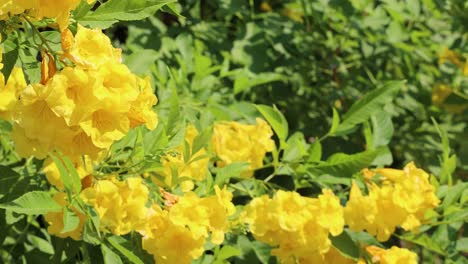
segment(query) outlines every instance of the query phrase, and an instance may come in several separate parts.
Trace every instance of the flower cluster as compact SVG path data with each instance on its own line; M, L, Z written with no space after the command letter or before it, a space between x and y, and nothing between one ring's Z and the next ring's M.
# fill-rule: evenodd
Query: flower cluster
M343 209L340 204L339 199L328 189L324 189L323 194L316 198L303 197L295 192L278 191L272 199L265 195L254 199L245 207L245 211L242 217L244 221L250 225L250 230L256 239L276 247L271 254L278 256L282 263L324 263L326 260L325 256L331 248L331 242L328 238L330 234L334 236L339 235L343 230L344 224Z
M134 230L141 230L145 224L148 212L146 205L148 200L149 190L139 177L135 177L129 178L124 181L118 181L115 177L111 177L105 180L100 180L93 186L82 191L80 195L85 202L93 206L100 218L101 222L101 226L104 231L109 231L114 234L119 235L126 234Z
M81 0L0 0L0 20L6 20L11 16L21 14L27 12L31 16L37 19L48 18L55 18L61 29L66 28L68 24L70 13L73 10L80 4ZM95 0L86 0L87 4L91 4L95 2Z
M228 217L235 213L235 208L231 201L232 197L232 193L225 188L221 189L215 186L216 195L202 198L191 192L186 193L185 195L179 198L177 202L164 210L156 205L152 206L146 230L143 234L143 248L153 255L156 263L191 263L192 260L201 256L204 251L204 245L207 238L211 235L211 242L215 244L221 244L224 240L224 234L228 231L229 227Z
M63 44L66 57L77 65L73 67L68 66L50 76L43 72L43 82L28 86L20 95L21 99L16 106L14 120L13 138L16 144L18 153L23 156L33 155L39 158L44 158L48 152L58 149L72 159L82 155L90 155L93 159L103 150L108 149L113 142L124 137L130 128L144 124L150 129L155 129L157 122L157 115L152 111L152 107L157 101L148 79L142 79L131 73L129 69L120 62L120 51L113 48L108 38L99 30L91 30L79 26L75 37L69 34L64 34Z
M219 167L223 167L231 163L244 161L250 163L249 169L243 173L243 176L249 177L253 175L253 170L263 166L263 160L267 152L271 152L275 146L274 142L271 138L273 133L268 123L261 119L257 118L256 120L257 124L253 125L242 124L237 122L220 122L215 124L212 140L213 149L219 159L216 164Z
M193 142L198 133L197 129L192 125L186 127L185 141L189 145L183 144L175 149L169 151L169 153L163 156L161 160L164 168L163 174L164 178L164 184L167 186L173 186L173 184L179 180L174 178L182 178L182 188L185 192L193 189L194 185L192 180L197 181L203 180L206 176L208 169L209 158L205 149L203 148L192 154ZM183 156L186 152L190 153L190 158Z
M385 249L374 246L369 246L365 249L371 256L372 263L387 264L414 264L418 263L416 254L408 250L403 248L399 248L394 246L387 250Z
M412 162L405 166L403 170L387 169L377 169L373 171L368 170L364 172L366 179L369 180L368 186L369 194L364 196L355 182L351 189L350 196L345 208L345 216L346 222L350 229L358 231L365 230L376 237L380 241L386 241L395 230L396 226L401 226L403 229L415 231L421 224L427 211L436 207L440 203L435 194L434 188L429 181L429 176L424 170L417 168ZM380 186L370 180L377 180L377 177L381 182Z

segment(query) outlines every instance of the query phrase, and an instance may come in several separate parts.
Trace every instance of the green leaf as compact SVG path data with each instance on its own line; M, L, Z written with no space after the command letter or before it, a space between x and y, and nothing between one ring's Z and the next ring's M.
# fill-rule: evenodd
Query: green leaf
M394 133L394 129L391 117L386 111L379 111L371 116L373 147L377 147L387 145L390 141Z
M150 131L145 134L143 138L143 143L144 153L145 155L154 154L162 150L166 147L168 143L168 139L165 132L165 128L163 124L160 123L155 130Z
M114 0L110 0L101 5L93 12L89 12L77 21L83 25L94 27L106 28L119 21L124 21L141 20L147 17L151 16L165 5L171 3L176 2L176 0L134 0L130 1Z
M254 241L250 244L252 244L252 248L258 258L261 262L263 264L268 264L271 254L271 248L270 246L263 243L256 241Z
M5 64L1 70L2 75L3 73L5 83L7 82L12 71L19 57L19 47L18 40L13 33L13 38L8 38L3 44L5 47L3 51L1 63Z
M30 234L29 233L27 238L31 245L32 245L40 251L45 253L49 255L53 255L54 253L54 249L50 242L46 240L43 238Z
M450 206L456 203L460 198L463 193L468 187L468 182L463 183L459 181L456 185L452 186L450 186L445 197L444 198L442 204L441 203L442 208L446 209Z
M0 200L5 199L3 198L8 199L8 196L11 195L11 190L14 185L17 184L20 177L20 175L16 172L5 166L0 166Z
M209 128L205 129L202 133L198 134L193 141L192 148L192 155L197 153L200 150L208 145L210 141L212 136L213 131L210 126Z
M78 216L74 212L69 209L65 207L64 210L63 220L64 226L61 232L62 233L66 233L75 230L78 226L80 222L80 220Z
M319 139L315 139L315 140L310 147L308 152L309 156L307 159L308 164L309 163L314 162L318 162L321 160L322 154L322 147L321 143Z
M60 158L51 153L48 154L52 158L56 165L60 173L61 178L64 186L66 190L70 192L79 193L81 189L81 183L80 178L76 170L76 169L69 158L63 155Z
M255 105L255 106L259 112L263 115L266 120L271 126L281 141L285 141L288 135L288 124L286 119L282 113L275 107L271 107L266 105Z
M151 69L151 67L154 63L158 57L158 52L154 50L148 49L142 49L144 50L139 50L126 57L125 56L124 62L132 71L133 73L141 75L146 75L150 73Z
M101 244L101 251L104 259L104 263L107 264L119 264L123 263L119 255L112 251L110 248L103 244Z
M364 122L369 119L372 115L378 111L382 111L383 106L392 101L404 83L403 81L391 81L393 82L388 82L382 86L374 90L367 94L362 98L354 104L352 106L347 113L343 116L343 120L336 130L335 135L342 135L346 134L351 130L357 125Z
M234 84L234 94L237 94L253 87L260 85L282 80L286 77L277 73L265 73L253 74L247 71L239 71L235 79Z
M339 177L351 177L353 174L370 165L378 153L379 149L375 150L371 150L355 154L350 155L342 153L338 153L331 156L327 161L317 165L311 165L307 166L307 170L313 174L319 176L324 174L328 174Z
M441 171L439 177L439 181L441 184L445 184L452 185L452 174L456 168L456 155L450 155L450 144L447 132L443 129L440 128L440 127L434 118L432 118L433 123L441 139L442 147L441 167Z
M340 124L340 117L338 112L334 107L333 110L333 114L332 125L328 133L328 134L333 135L337 130Z
M459 238L461 239L457 240L456 245L456 250L463 252L468 252L468 238L464 237L465 238Z
M73 16L74 19L77 20L83 17L84 16L91 10L92 6L93 5L89 5L86 1L81 1L77 8L72 12Z
M222 168L219 168L217 171L214 184L219 186L222 187L225 183L229 182L229 179L233 177L240 177L242 172L249 168L249 163L245 162L234 162Z
M288 138L286 146L284 150L284 153L282 157L282 160L288 162L296 162L301 161L302 158L307 155L307 144L305 141L304 136L301 132L297 132L292 135L292 136Z
M399 237L399 238L413 243L422 246L426 249L439 254L443 256L446 256L447 254L445 250L439 246L439 244L431 239L427 234L421 233L423 234L417 234L407 233L405 234Z
M11 202L4 204L0 204L0 208L10 210L17 213L32 215L36 215L45 214L51 212L61 212L62 208L51 196L48 192L40 191L34 191L25 194Z
M224 245L221 249L216 256L216 260L225 260L231 257L241 255L241 251L239 249L229 245Z
M351 258L355 260L359 258L359 248L349 235L346 230L339 235L335 237L330 235L329 238L331 241L334 247L339 250L341 254L349 258Z
M120 237L113 236L107 238L107 241L124 256L133 263L138 264L143 264L143 261L131 251L122 245L121 244L126 241L124 239Z
M19 58L27 83L39 83L41 74L40 69L40 63L37 59L38 51L34 49L27 46L23 47L25 48L18 49L19 51Z
M339 184L349 186L351 185L351 179L349 178L338 177L329 175L321 175L317 180L317 182L330 186L331 186Z

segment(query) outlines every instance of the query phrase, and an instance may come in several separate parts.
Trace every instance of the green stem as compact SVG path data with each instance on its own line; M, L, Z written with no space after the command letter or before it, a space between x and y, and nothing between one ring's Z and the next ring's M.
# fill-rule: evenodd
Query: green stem
M40 39L42 43L51 54L55 57L55 54L53 50L48 43L48 41L43 37L39 31L34 25L27 17L25 14L23 17L28 24L30 25L33 30L33 31Z

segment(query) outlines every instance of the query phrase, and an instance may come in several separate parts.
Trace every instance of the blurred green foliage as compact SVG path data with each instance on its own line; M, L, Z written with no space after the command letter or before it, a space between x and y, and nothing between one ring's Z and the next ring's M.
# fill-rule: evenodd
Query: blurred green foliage
M440 170L438 155L441 149L437 132L430 118L434 118L447 133L452 149L457 155L457 177L466 177L467 161L467 132L466 127L467 79L462 70L449 62L439 63L439 56L448 48L459 53L462 60L466 60L467 49L466 4L462 1L409 0L403 1L368 1L364 0L342 1L315 1L191 0L172 5L172 14L162 13L159 17L137 22L124 23L113 29L115 41L121 44L128 56L126 61L134 71L141 73L153 72L158 93L163 93L172 81L184 100L191 101L183 106L190 112L200 105L235 104L244 101L266 104L275 104L285 115L292 131L302 131L308 140L326 133L330 125L333 106L342 114L364 94L388 80L406 80L406 85L393 104L387 106L384 113L377 114L393 119L390 148L394 159L386 164L399 167L411 160L416 160L420 166L428 167L437 175ZM358 133L349 138L330 138L323 144L326 155L339 151L354 153L364 149L363 136ZM451 111L443 104L435 105L431 99L433 89L440 84L446 84L456 91L451 97L461 110Z

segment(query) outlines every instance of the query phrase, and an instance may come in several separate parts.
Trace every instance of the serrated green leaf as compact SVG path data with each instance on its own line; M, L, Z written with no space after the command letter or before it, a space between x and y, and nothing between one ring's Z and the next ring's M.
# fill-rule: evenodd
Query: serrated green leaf
M367 94L353 105L349 110L342 118L342 123L338 127L334 135L342 135L347 133L357 125L364 122L370 118L370 116L379 111L388 103L391 102L403 85L405 83L402 81L394 81L386 83L382 86L374 90Z
M394 133L394 129L391 117L386 111L379 111L371 116L373 147L377 147L387 145L390 141Z
M152 15L163 6L170 3L176 2L176 0L134 0L130 1L114 0L110 0L101 5L93 12L89 12L78 20L80 24L93 27L97 26L102 28L106 28L119 21L141 20Z
M329 134L331 135L335 133L338 128L340 124L340 117L338 112L334 107L333 109L333 114L332 125L328 133Z
M201 133L197 135L193 141L192 146L192 153L195 154L200 150L208 145L211 139L213 132L211 128L207 128Z
M308 164L309 163L314 162L318 162L321 160L322 154L322 146L320 140L316 139L315 140L310 147L308 152L309 156L307 159Z
M415 234L407 233L405 234L399 237L399 238L413 243L422 246L426 249L439 254L443 256L446 256L446 251L440 247L438 243L434 241L426 234Z
M349 258L356 260L359 258L359 248L357 244L356 244L345 230L339 235L335 237L330 235L329 238L331 241L334 247L343 255Z
M465 189L468 188L468 182L464 183L460 182L455 185L448 188L447 193L443 200L442 205L441 203L442 208L446 209L450 206L456 203L460 198Z
M355 154L350 155L342 153L337 153L330 157L327 161L317 165L311 165L307 166L307 170L313 174L319 176L324 174L328 174L339 177L351 177L353 174L370 165L377 155L379 150L371 150Z
M111 236L113 237L108 237L107 240L110 244L111 245L116 249L124 256L133 263L138 264L143 264L143 261L131 251L122 245L124 239L120 237L119 237Z
M8 38L4 43L3 45L6 46L3 54L2 55L2 59L1 63L3 64L3 68L1 69L0 70L4 77L4 80L6 84L14 67L19 57L19 50L18 45L19 47L18 41L14 34L13 33L12 38Z
M290 162L296 162L300 161L303 157L307 155L307 144L305 141L304 136L301 132L297 132L292 135L292 136L288 138L287 142L282 159L283 161Z
M143 137L143 145L144 153L145 155L154 154L161 150L162 150L167 146L168 142L168 138L167 138L164 125L160 123L155 130L150 131L146 133Z
M42 191L34 191L25 194L15 200L8 203L0 204L0 208L10 210L17 213L23 214L34 215L38 215L47 213L52 212L60 212L63 208L51 197L50 193Z
M241 251L238 249L232 246L228 245L224 245L220 250L216 256L216 260L225 260L231 257L241 255Z
M71 161L68 157L62 155L60 158L52 153L48 154L52 158L60 173L61 179L66 190L72 193L79 193L81 189L81 183L80 178L76 170Z
M119 264L123 263L119 255L112 251L110 248L103 244L101 244L101 251L104 259L104 263L107 264Z
M275 107L271 107L266 105L254 105L257 109L271 126L281 141L285 141L288 135L288 124L286 119L282 113Z
M263 243L257 241L253 241L252 243L251 241L252 248L258 258L261 262L263 264L268 264L271 256L271 248L270 246Z

